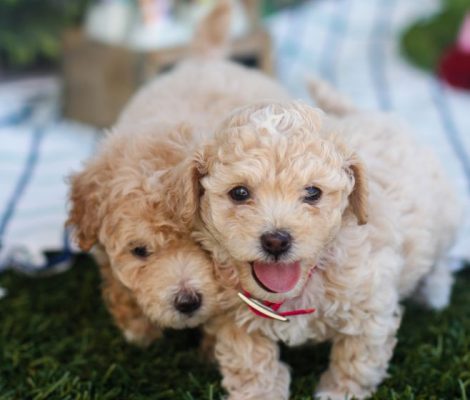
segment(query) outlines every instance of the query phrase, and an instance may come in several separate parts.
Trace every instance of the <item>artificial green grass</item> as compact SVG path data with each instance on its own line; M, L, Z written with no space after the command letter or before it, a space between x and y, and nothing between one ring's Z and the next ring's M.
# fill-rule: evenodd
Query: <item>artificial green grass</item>
M103 306L99 291L99 279L96 268L85 258L80 258L71 270L60 275L39 279L33 279L9 273L0 276L0 285L8 289L8 296L0 300L0 400L21 399L75 399L79 400L96 399L220 399L223 394L219 381L220 377L215 366L205 362L200 358L198 350L199 335L197 331L167 332L164 339L144 350L130 346L121 337ZM373 399L470 399L470 269L459 273L450 308L442 313L427 311L409 304L399 335L399 341L390 369L390 377L381 386ZM292 399L309 399L321 371L326 368L328 359L328 344L290 349L283 348L282 356L293 368Z

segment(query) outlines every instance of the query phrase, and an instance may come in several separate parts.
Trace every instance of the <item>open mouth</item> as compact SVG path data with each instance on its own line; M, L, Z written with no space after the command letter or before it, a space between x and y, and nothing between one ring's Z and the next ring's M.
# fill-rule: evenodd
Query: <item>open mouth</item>
M300 261L290 263L274 262L273 263L256 261L251 263L253 277L261 288L272 293L285 293L293 289L299 281L301 277L301 270Z

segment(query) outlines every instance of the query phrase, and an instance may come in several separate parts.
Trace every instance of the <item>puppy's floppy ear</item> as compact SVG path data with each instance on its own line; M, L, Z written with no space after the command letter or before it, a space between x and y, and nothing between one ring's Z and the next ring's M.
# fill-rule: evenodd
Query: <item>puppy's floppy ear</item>
M74 227L74 236L80 248L84 251L89 251L96 242L100 224L100 220L98 210L100 206L99 192L100 190L98 165L90 164L83 172L70 176L69 181L71 186L69 194L69 198L71 205L66 225Z
M125 264L117 268L112 268L112 274L116 276L117 280L128 289L133 290L135 289L139 273L141 270L140 268L136 268L131 265Z
M349 196L349 204L352 211L356 216L359 225L363 225L367 223L368 217L368 186L365 168L363 164L354 153L349 160L346 168L348 173L354 181L354 186L352 191Z
M199 181L207 172L207 168L204 149L202 149L174 168L163 178L164 186L167 194L164 196L167 201L167 208L179 221L188 226L191 226L198 211L200 199L203 192Z

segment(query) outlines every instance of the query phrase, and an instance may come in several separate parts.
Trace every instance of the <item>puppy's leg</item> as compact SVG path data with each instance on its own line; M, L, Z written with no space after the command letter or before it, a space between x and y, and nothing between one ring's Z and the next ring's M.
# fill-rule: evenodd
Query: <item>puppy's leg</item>
M417 302L435 310L442 310L447 307L450 301L451 293L454 280L452 274L451 266L447 260L439 260L434 266L430 274L425 277L413 297Z
M202 359L208 362L212 363L216 361L215 356L215 348L216 338L212 335L208 334L207 332L203 332L203 336L199 347L199 352L200 354Z
M215 356L219 364L223 377L222 384L229 394L228 400L283 400L288 399L289 393L290 376L287 368L279 359L279 349L277 343L258 332L247 333L245 329L239 327L226 319L206 326L210 333L216 335Z
M342 334L335 337L331 351L329 368L322 376L315 394L315 399L327 400L364 399L370 395L386 376L386 372L396 343L396 336L402 313L397 304L396 311L391 314L380 316L372 315L363 322L362 335L348 335Z
M102 292L105 303L115 322L128 342L144 347L150 344L161 335L161 330L156 326L150 322L136 302L131 292L115 278L108 263L100 264L100 271L103 279L102 288Z

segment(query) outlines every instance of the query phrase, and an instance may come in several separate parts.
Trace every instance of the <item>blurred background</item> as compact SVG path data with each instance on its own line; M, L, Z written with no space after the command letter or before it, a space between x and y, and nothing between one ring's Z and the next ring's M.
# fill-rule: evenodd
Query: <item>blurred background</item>
M93 154L105 129L111 127L123 106L138 88L154 77L168 70L185 55L194 27L217 0L0 0L0 272L15 270L0 275L0 298L0 313L32 307L26 298L16 296L15 290L24 287L39 287L39 283L24 283L19 273L38 276L68 270L76 252L65 229L67 186L65 176L80 169L81 163ZM470 257L470 1L462 0L234 0L235 11L232 23L233 59L251 68L258 68L280 80L294 96L310 102L305 86L307 76L314 75L327 80L364 109L392 112L409 124L418 140L433 148L441 158L465 205L466 213L462 220L462 232L452 254L453 267L457 269ZM65 273L55 285L41 290L54 291L69 280ZM1 304L15 304L15 299L19 301L16 307L2 309ZM0 395L3 386L0 373Z
M73 251L62 225L65 219L66 189L64 178L93 152L103 129L111 127L125 103L142 84L170 68L187 54L188 43L197 22L214 4L216 0L0 0L0 269L13 267L29 271L65 267ZM445 162L463 197L468 199L470 183L470 101L470 3L466 0L371 0L366 2L358 0L234 0L234 14L231 30L233 39L232 58L250 67L257 68L280 79L295 96L310 101L305 90L305 80L311 74L324 78L351 97L361 107L395 112L414 127L420 139L435 147ZM458 245L455 255L457 259L470 254L469 242Z

